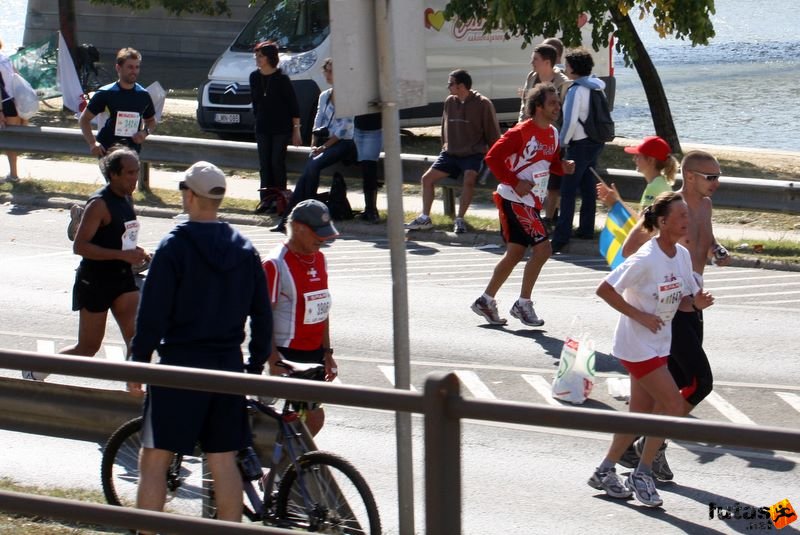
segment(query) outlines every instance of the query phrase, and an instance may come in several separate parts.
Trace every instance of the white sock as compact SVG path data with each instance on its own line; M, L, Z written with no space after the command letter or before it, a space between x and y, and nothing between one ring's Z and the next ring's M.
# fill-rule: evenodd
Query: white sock
M523 305L531 302L531 299L521 297L518 299L518 303L521 305Z
M494 297L491 296L485 293L482 296L482 297L487 303L491 303L495 301Z

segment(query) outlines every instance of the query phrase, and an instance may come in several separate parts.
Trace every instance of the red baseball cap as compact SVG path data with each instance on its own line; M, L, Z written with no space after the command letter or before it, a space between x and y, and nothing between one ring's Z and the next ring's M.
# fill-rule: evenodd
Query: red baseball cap
M623 148L625 152L631 154L638 154L654 158L659 161L663 161L667 160L671 153L671 149L668 143L662 138L658 136L646 136L642 143L637 146L631 146Z

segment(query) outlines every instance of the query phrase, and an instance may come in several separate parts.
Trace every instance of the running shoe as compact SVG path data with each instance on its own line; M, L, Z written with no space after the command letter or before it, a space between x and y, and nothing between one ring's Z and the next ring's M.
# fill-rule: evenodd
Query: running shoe
M504 325L508 322L506 319L499 316L499 315L495 299L490 301L481 296L471 305L471 309L477 314L485 318L487 322L493 325Z
M537 316L534 310L532 301L522 304L517 300L509 312L513 317L519 319L524 324L529 326L538 327L543 326L545 322Z
M458 234L462 234L466 232L467 230L466 224L463 218L456 218L454 224L454 233Z
M653 478L649 475L635 471L630 474L625 482L625 486L632 491L640 502L651 507L657 507L662 505L663 501L657 492Z
M675 477L668 463L665 454L667 446L666 440L659 449L652 463L652 472L655 479L662 481L670 481ZM642 438L633 443L637 458L640 458L644 445L644 438Z
M615 468L612 468L605 472L601 472L598 467L587 482L589 486L599 490L603 490L607 495L614 498L623 499L630 498L633 494L631 490L627 488L621 479L616 473Z
M70 241L74 241L75 236L79 225L81 221L84 208L77 204L73 204L70 208L70 220L68 224L67 231L67 236Z
M417 217L417 218L410 222L405 224L405 230L428 230L434 228L430 217L422 214Z
M23 379L27 380L36 381L43 381L50 374L48 373L28 371L23 371L21 372Z
M9 183L18 183L20 180L18 176L9 174L5 177L5 181Z

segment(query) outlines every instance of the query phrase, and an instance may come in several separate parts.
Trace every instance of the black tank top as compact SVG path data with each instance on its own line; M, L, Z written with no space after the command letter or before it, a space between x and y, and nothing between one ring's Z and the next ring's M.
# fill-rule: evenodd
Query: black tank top
M87 202L100 198L105 201L111 217L110 223L104 226L100 226L90 241L91 243L104 248L122 250L122 237L125 232L125 222L137 220L130 197L120 197L113 192L108 185L93 194ZM90 270L94 273L106 272L110 273L131 270L130 264L120 260L92 260L83 258L80 268Z

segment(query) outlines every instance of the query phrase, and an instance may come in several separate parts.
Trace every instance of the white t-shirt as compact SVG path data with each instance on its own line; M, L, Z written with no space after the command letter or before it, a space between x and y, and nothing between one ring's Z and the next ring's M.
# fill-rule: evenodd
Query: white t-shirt
M690 255L686 248L678 243L676 254L671 258L662 251L655 238L653 238L606 277L605 281L621 294L628 303L642 311L658 315L664 323L657 333L653 333L648 329L628 316L621 314L616 326L612 346L612 354L620 359L632 362L640 362L659 356L669 356L671 340L671 321L677 310L682 297L695 294L701 289L693 277Z

